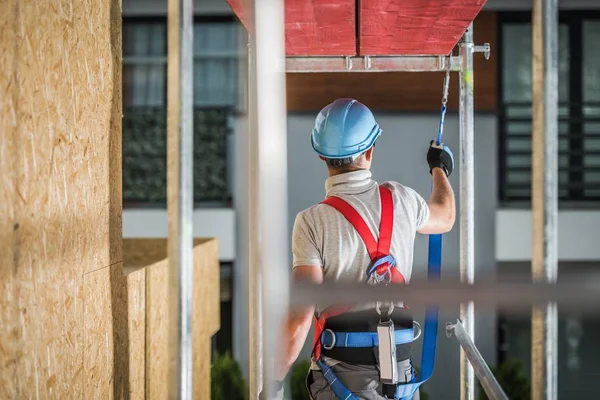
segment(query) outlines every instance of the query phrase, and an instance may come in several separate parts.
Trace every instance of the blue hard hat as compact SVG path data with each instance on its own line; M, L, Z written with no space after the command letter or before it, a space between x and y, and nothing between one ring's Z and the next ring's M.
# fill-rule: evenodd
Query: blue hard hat
M343 98L336 100L322 109L317 116L311 138L313 149L323 157L331 159L339 159L351 157L361 154L371 148L382 132L372 113L365 105L353 99Z

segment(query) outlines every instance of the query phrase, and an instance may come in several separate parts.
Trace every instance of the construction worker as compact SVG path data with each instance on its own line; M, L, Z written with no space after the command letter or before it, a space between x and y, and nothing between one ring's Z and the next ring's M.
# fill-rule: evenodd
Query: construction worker
M300 212L296 218L293 230L293 280L320 283L325 280L374 283L381 282L402 284L410 280L412 268L415 233L436 234L448 232L453 226L455 219L455 203L454 194L448 180L454 165L452 153L447 146L431 143L426 157L433 180L433 190L427 202L414 190L397 182L386 182L381 185L372 179L370 168L375 154L374 147L382 132L371 111L364 105L354 99L338 99L321 110L316 119L312 135L312 147L328 167L329 176L325 183L326 200ZM376 335L381 344L382 313L378 303L341 308L316 306L290 312L282 329L283 346L276 372L278 380L273 388L281 394L282 381L303 347L314 316L315 328L311 366L307 379L307 388L313 400L341 398L382 399L389 398L418 399L418 389L406 396L399 397L396 385L382 383L385 359L397 365L398 383L415 381L415 376L410 359L414 330L412 314L400 304L386 309L395 343L391 345L391 355L379 353L372 341ZM366 336L370 344L361 344Z

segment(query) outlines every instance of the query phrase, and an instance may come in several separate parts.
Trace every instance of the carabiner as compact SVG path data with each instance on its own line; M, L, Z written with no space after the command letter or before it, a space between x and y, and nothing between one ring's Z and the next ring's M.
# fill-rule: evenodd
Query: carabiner
M447 69L443 84L443 88L442 105L446 106L448 98L449 89L450 71L448 70Z

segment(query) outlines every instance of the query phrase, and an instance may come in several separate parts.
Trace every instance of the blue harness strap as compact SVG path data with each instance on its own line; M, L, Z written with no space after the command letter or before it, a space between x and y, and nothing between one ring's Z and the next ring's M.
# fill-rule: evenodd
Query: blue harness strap
M336 332L326 329L321 335L321 344L327 349L335 347L359 348L370 347L378 347L378 336L377 332ZM395 344L398 345L410 343L414 341L414 329L400 329L395 331Z
M325 365L327 364L320 359L316 361L322 372L325 379L338 399L343 400L359 400L337 377L329 366Z
M405 384L398 384L396 392L395 399L410 399L423 383L430 379L433 373L436 351L438 324L438 305L426 307L424 334L422 349L422 358L420 375L418 380L413 379L413 382ZM429 235L428 272L428 281L439 281L441 274L442 248L442 234Z

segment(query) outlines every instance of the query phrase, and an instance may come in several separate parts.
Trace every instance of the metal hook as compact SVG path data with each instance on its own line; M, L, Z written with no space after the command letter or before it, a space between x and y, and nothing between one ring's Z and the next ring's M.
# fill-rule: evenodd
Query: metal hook
M442 105L445 106L447 102L448 98L449 89L450 71L448 70L447 69L443 84L443 88Z

